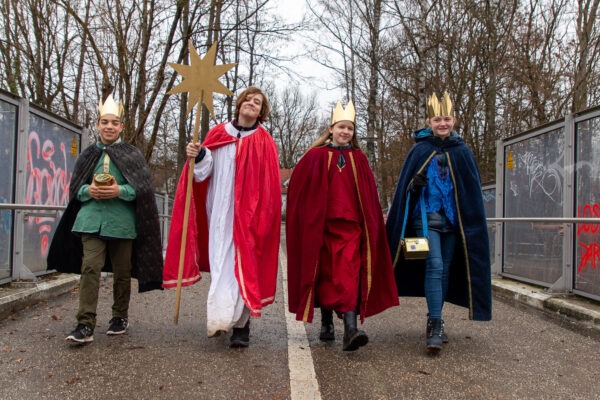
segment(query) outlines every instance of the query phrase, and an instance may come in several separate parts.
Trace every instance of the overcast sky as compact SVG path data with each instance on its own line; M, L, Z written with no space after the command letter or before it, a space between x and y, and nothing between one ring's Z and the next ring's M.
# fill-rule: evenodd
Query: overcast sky
M331 103L341 99L342 94L339 89L331 90L325 88L332 85L333 81L330 71L308 57L305 57L293 63L286 63L288 67L299 74L308 77L299 83L303 86L303 92L306 94L316 91L320 103L326 114L330 112L329 108ZM280 16L286 21L292 23L299 22L307 11L306 0L272 0L271 5L278 11ZM309 46L303 38L299 35L294 35L294 39L284 51L284 55L295 55L301 53ZM280 85L277 85L280 90L284 88Z

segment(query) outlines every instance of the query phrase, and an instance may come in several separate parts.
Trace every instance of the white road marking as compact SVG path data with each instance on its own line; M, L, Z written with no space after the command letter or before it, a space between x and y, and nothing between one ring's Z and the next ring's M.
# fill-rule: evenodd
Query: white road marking
M286 324L288 336L288 363L290 374L291 400L320 400L321 396L315 370L311 352L304 323L295 320L295 315L288 312L287 273L287 256L280 245L279 254L282 275L286 318Z

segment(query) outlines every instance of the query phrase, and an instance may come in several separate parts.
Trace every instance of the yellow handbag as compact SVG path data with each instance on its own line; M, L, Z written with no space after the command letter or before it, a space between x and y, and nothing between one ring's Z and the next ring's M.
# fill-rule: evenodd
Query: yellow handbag
M420 198L420 205L422 220L422 224L424 237L418 237L404 238L405 230L409 212L410 190L407 195L405 212L402 230L400 240L401 245L404 258L408 260L421 259L426 259L429 251L428 236L428 232L427 219L423 195L421 191Z

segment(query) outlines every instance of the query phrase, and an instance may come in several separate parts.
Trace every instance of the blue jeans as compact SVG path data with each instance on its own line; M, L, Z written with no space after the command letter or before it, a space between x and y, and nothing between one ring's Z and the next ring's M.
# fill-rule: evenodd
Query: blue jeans
M429 318L442 318L442 310L448 287L450 265L454 254L456 239L456 233L451 231L447 232L442 232L428 229L429 252L425 262L426 266L424 288L429 314ZM423 236L423 232L420 226L417 230L417 236Z

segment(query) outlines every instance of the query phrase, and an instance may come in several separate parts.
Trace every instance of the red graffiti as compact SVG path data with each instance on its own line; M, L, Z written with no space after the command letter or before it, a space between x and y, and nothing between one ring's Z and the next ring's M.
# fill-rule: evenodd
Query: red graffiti
M580 263L578 267L578 273L582 271L586 267L590 264L593 269L597 269L597 261L600 257L600 245L597 243L593 243L588 246L584 243L580 242L580 246L582 251L582 255Z
M581 259L578 268L578 273L585 269L586 267L590 267L597 270L597 261L600 256L600 245L595 242L588 244L580 241ZM596 204L587 204L582 207L579 205L577 214L579 218L596 218L600 217L600 205ZM599 232L600 224L577 224L577 236L580 240L582 234L590 234L594 235Z
M48 251L49 244L48 235L51 231L51 226L45 223L54 223L55 218L47 217L40 217L35 219L35 223L39 225L38 231L41 236L41 241L40 246L41 254L46 255Z
M68 173L66 147L64 143L59 144L60 151L56 153L54 143L47 139L40 147L40 140L37 132L31 132L29 136L27 156L28 166L28 174L25 204L63 205L67 204L69 197L69 186L70 178L72 173Z
M41 145L39 135L33 131L29 133L27 155L27 182L25 204L54 205L67 205L69 197L69 184L72 172L68 172L66 147L65 143L60 143L58 153L54 144L51 140L45 140ZM41 236L41 255L46 256L48 249L48 234L51 230L51 223L56 222L54 217L37 217L32 219L38 227L38 231Z
M600 217L600 205L596 204L591 205L587 203L583 208L583 213L580 205L578 208L578 218L596 218ZM590 233L597 234L600 224L578 224L577 231L578 236L583 232L587 233L592 232Z

